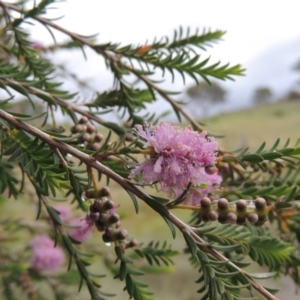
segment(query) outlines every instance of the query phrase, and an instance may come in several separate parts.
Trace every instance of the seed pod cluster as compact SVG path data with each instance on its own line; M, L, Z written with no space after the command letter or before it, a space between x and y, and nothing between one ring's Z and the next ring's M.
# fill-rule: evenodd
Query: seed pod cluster
M222 198L212 201L209 197L204 197L201 201L201 217L202 221L206 222L211 221L217 221L222 224L228 223L241 225L245 224L246 220L253 224L257 225L261 225L268 220L268 210L267 203L265 199L260 197L254 200L247 200L241 199L237 201L233 202L228 202L228 199Z
M78 121L78 123L71 128L71 133L75 134L82 133L82 134L75 143L83 145L86 149L90 149L91 150L96 151L100 149L100 143L103 141L104 137L101 133L97 133L96 131L96 127L88 122L88 118L84 116Z
M85 193L85 199L94 199L94 203L90 205L89 210L89 218L94 220L94 224L99 232L103 232L102 238L105 243L118 242L122 250L128 248L137 246L138 242L134 239L128 239L128 233L126 229L120 229L121 223L120 216L115 212L116 208L115 204L110 195L110 191L108 187L105 187L99 190L87 190Z

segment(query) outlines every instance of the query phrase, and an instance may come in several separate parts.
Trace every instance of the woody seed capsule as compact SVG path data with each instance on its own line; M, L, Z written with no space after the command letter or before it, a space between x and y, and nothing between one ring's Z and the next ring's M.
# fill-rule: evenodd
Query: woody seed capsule
M223 210L227 209L228 205L228 200L224 198L222 198L218 200L218 208L222 210Z
M208 175L212 175L217 172L218 169L217 169L215 165L209 165L205 167L205 171Z
M208 212L207 215L207 216L210 221L214 221L218 219L218 213L212 210Z
M247 218L249 222L254 224L258 222L259 218L257 214L253 212L251 213L249 213L247 217Z
M94 138L95 141L97 142L101 142L104 138L104 137L101 133L97 133Z
M90 145L92 146L90 148L92 149L90 150L97 151L100 149L100 144L98 143L94 143Z
M86 124L88 122L88 118L86 116L82 116L80 120L77 122L80 124Z
M231 212L229 212L226 217L227 222L231 224L232 224L236 223L237 219L237 217L235 213Z
M87 127L87 132L90 133L94 133L96 131L96 127L94 125L88 124Z
M266 200L263 198L257 198L255 201L255 205L257 209L260 209L265 207L266 205Z

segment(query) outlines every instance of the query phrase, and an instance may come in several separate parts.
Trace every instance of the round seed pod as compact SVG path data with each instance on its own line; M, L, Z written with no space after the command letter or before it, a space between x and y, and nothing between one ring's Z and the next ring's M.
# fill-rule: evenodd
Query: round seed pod
M211 201L210 198L206 197L205 197L201 199L201 204L200 202L202 208L206 207L209 207L211 205Z
M101 147L99 143L92 143L90 147L90 149L94 151L98 151L100 148Z
M89 208L89 211L92 213L97 213L98 211L98 209L97 211L94 205L95 204L91 204Z
M88 118L86 116L82 116L78 122L80 124L84 124L88 123Z
M103 210L109 210L113 208L114 208L114 202L111 200L106 200L108 201L104 201L103 208Z
M236 207L237 211L245 211L247 208L247 201L242 199L238 200L236 203Z
M94 198L96 197L96 193L94 192L97 192L93 189L87 189L84 193L84 195L85 199L89 199Z
M213 165L209 165L205 167L205 172L210 175L211 175L217 172L217 170L218 170L216 166L212 164Z
M93 202L94 210L98 212L103 212L103 206L104 204L102 200L100 199L95 199L94 204Z
M219 210L227 210L228 208L228 200L225 198L220 198L218 201L218 206Z
M94 125L90 124L88 124L87 127L87 129L86 129L88 133L94 133L96 131L96 127Z
M109 223L107 224L114 224L120 221L120 218L118 214L114 213L110 215L107 222Z
M108 196L110 196L110 191L109 187L103 187L100 191L101 197Z
M107 213L101 213L99 216L98 221L105 225L107 225L108 221L110 217Z
M105 235L109 237L112 237L114 235L115 231L116 230L112 227L106 227L105 230Z
M82 142L89 142L91 139L91 135L89 133L85 132L82 136L81 138Z
M71 128L71 132L75 134L76 133L80 133L84 131L84 127L82 125L79 124L75 125L75 126Z
M126 229L124 229L120 230L118 233L117 231L117 236L118 240L123 240L127 237L128 233Z
M231 224L235 224L237 220L237 217L235 213L233 212L229 212L226 217L227 222Z
M259 218L259 217L256 213L252 212L248 214L247 218L250 223L254 224L258 222Z
M248 213L247 210L247 201L242 199L241 199L236 202L236 211L237 217L241 219L245 219L246 218Z
M97 133L94 138L94 141L97 142L101 142L104 138L103 134L99 133Z
M261 209L266 207L267 204L265 199L260 197L255 200L255 205L257 209Z
M212 210L207 213L207 218L208 216L209 221L214 221L218 219L218 213L215 211Z
M127 245L127 248L135 247L138 246L138 241L136 239L132 239Z
M101 222L102 221L96 220L95 223L95 225L98 231L102 232L105 231L106 227L106 225Z

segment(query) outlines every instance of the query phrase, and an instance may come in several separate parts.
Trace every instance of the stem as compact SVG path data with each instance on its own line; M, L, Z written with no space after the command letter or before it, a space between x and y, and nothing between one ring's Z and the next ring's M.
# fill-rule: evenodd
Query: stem
M128 181L111 170L92 157L64 143L56 141L54 138L31 125L21 121L11 115L0 109L0 117L16 127L29 133L47 143L51 147L60 149L63 152L69 153L83 162L88 166L98 170L119 184L125 189L133 193L142 200L149 200L149 196ZM241 269L233 263L231 262L224 256L215 250L208 246L204 246L205 242L202 238L197 235L194 228L186 224L171 213L169 212L168 216L164 216L171 222L181 231L188 232L190 235L196 242L199 248L203 251L210 254L218 260L221 261L225 261L231 266L242 273L247 279L250 285L266 298L268 300L279 300L275 297L245 273L245 271Z

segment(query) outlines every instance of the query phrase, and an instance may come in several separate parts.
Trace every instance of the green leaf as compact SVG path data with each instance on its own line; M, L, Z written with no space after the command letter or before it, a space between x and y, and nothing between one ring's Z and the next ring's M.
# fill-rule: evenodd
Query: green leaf
M261 155L255 154L247 154L249 155L245 155L241 157L241 160L246 161L253 163L257 163L265 161L264 160L264 159Z
M276 276L277 272L260 273L247 273L249 272L245 273L252 278L259 279L266 279L271 278L275 276Z
M277 239L272 237L262 236L252 237L248 240L248 244L250 248L249 255L253 260L257 262L261 265L266 265L272 270L276 270L283 263L289 260L292 252L294 248L287 244Z
M197 251L197 246L194 240L190 235L188 232L184 231L182 231L182 233L189 249L192 255L192 257L196 257Z
M241 245L237 244L238 245L227 245L229 246L217 245L213 244L209 246L218 251L227 252L235 251L241 248Z
M129 194L129 195L133 202L135 209L136 213L138 214L139 211L138 202L135 195L128 190L125 191Z

